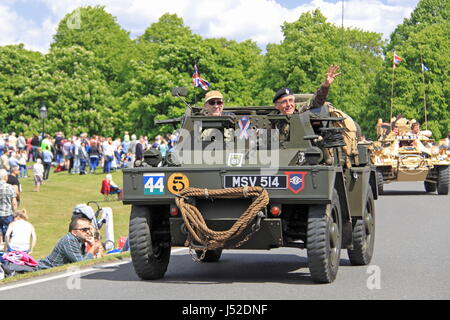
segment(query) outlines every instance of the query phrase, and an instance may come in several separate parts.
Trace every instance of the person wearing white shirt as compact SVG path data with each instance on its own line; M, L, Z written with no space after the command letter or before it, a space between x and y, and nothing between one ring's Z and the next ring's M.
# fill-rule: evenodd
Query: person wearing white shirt
M109 136L106 141L106 143L104 143L103 152L104 150L104 170L103 168L104 173L110 173L111 169L111 165L114 158L114 147L112 144L111 138Z
M44 167L43 167L41 159L37 159L36 161L37 161L33 166L33 171L35 186L35 191L38 192L40 191L40 185L42 185L43 181L43 179Z

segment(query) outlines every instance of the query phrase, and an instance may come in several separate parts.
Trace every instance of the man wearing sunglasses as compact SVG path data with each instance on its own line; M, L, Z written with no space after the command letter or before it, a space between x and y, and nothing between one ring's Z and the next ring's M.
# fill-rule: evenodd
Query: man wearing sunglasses
M208 116L225 116L229 115L234 116L234 113L230 112L223 112L224 104L224 98L220 91L215 90L207 93L205 96L203 113ZM220 140L221 135L218 136L218 130L209 128L204 130L203 131L201 137L203 141L210 141L218 139ZM228 142L231 141L231 137L232 133L229 129L225 128L223 132L223 137L227 143Z
M222 116L223 114L224 100L223 96L220 91L209 91L205 96L204 105L204 109L206 114L212 116Z
M73 218L69 226L69 231L65 236L60 239L49 256L38 261L37 269L46 269L54 267L61 266L65 264L77 262L94 258L99 253L103 250L102 245L100 241L94 239L94 229L90 220L86 218L75 217L77 218ZM85 253L86 244L91 245L90 249Z

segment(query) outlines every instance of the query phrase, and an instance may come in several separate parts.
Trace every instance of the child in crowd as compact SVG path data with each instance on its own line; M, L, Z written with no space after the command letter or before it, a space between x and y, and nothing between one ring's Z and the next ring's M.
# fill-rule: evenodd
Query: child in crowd
M36 244L36 240L37 240L34 226L28 222L28 216L26 210L22 208L22 210L17 211L13 214L14 220L9 225L5 237L7 245L7 252L16 251L22 251L31 254Z
M40 191L40 186L42 185L43 181L43 179L44 167L43 167L41 159L38 158L33 166L33 171L35 186L35 191L38 192Z

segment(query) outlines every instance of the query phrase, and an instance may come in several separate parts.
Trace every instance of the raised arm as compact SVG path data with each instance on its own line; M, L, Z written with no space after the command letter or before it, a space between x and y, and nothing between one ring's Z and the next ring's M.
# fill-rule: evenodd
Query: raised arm
M326 87L330 87L331 85L338 76L342 74L339 71L340 67L336 65L331 65L328 69L326 73L324 83L323 81L322 86Z
M342 74L339 71L340 67L336 65L331 65L328 69L326 73L325 78L318 90L316 92L311 102L310 107L310 108L314 108L322 106L326 101L327 96L331 85L334 82L335 78Z

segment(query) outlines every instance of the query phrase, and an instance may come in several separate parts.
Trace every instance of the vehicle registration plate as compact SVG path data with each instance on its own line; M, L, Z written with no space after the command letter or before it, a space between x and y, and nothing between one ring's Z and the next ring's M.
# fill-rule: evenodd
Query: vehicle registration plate
M267 189L287 189L287 177L284 175L224 175L224 187L227 188L247 187L260 186Z

